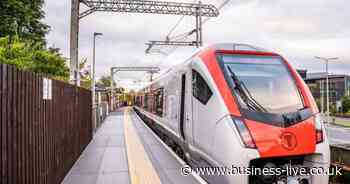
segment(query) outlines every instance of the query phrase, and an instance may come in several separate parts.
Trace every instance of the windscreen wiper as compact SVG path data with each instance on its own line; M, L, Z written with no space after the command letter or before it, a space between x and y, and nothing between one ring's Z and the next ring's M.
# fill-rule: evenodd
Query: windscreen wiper
M267 112L267 110L260 104L256 101L244 83L245 82L240 81L236 75L228 65L228 71L230 72L231 76L232 79L235 84L235 88L239 93L239 94L244 102L246 103L247 107L251 110L265 112Z

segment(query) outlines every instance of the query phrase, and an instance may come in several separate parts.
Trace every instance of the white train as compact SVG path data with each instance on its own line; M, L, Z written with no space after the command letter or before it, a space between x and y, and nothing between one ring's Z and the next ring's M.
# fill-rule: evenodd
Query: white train
M248 173L219 175L201 175L208 183L247 184L263 183L290 184L328 184L328 175L310 175L311 168L326 169L330 166L330 154L328 141L314 100L308 88L296 71L287 61L278 54L269 52L244 44L216 44L200 50L182 64L174 67L138 93L135 99L135 109L148 123L155 130L173 146L193 168L202 167L214 167L250 169L280 169L281 173L267 174ZM308 174L300 173L293 175L287 175L286 168L305 168Z

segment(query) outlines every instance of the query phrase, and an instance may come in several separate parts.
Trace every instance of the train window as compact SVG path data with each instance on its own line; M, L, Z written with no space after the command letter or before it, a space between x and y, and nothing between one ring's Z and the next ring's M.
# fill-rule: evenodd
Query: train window
M192 80L193 96L203 104L206 105L209 100L213 94L211 90L207 84L205 80L197 71L193 70L192 71Z
M137 96L137 104L135 104L139 107L142 107L142 96Z
M150 94L146 93L145 92L144 100L144 104L143 102L144 106L144 110L145 108L147 111L148 107L148 95Z
M302 97L288 68L280 57L270 56L259 56L237 55L230 55L228 54L219 56L219 61L223 63L223 70L229 77L228 82L236 96L242 108L253 111L268 112L268 113L281 114L295 112L304 108Z
M163 116L163 102L164 92L163 88L161 88L155 91L155 97L154 104L155 102L154 108L155 106L155 111L156 115L157 115L161 117Z

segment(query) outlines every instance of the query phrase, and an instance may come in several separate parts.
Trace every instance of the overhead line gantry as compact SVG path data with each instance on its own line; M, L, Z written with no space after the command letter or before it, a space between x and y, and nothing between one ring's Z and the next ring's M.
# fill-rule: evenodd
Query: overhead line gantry
M72 0L71 13L71 26L70 49L70 68L71 82L79 86L78 63L78 52L79 24L79 20L95 12L112 12L135 13L160 14L177 15L196 16L196 22L198 25L198 21L202 16L209 17L215 17L219 15L219 11L214 5L198 3L165 2L163 1L151 1L129 0ZM88 7L88 10L80 12L80 3L81 3ZM198 32L197 37L201 36Z
M82 3L88 7L89 9L81 13L79 17L82 18L94 12L99 11L121 12L130 13L140 13L161 14L184 15L189 16L196 16L198 12L197 11L199 4L191 3L172 2L152 1L128 0L81 0ZM219 13L214 5L206 4L200 4L201 13L200 11L201 16L212 17L216 17Z

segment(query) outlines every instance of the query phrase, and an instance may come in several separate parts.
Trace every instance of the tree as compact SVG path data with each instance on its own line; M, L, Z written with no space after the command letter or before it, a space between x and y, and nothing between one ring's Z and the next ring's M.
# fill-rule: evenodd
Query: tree
M345 113L350 112L350 96L346 96L342 98L342 105L343 113Z
M49 26L40 21L46 16L42 9L44 0L1 0L0 3L0 37L4 37L9 36L10 40L16 36L21 39L30 40L34 43L43 47L46 43L45 40L45 36L49 30Z
M98 81L96 85L99 87L103 88L107 88L111 86L111 83L112 81L110 76L102 76ZM125 89L121 87L115 87L118 86L115 84L117 83L113 81L113 84L115 88L114 87L114 92L117 93L124 93L125 91Z
M36 44L32 41L21 41L18 37L14 37L11 44L8 36L4 38L0 38L0 63L15 65L20 69L25 70L30 70L34 72L39 73L45 74L57 79L61 80L68 81L69 77L69 70L66 64L66 60L58 53L52 50L47 50L42 48L40 43Z
M88 89L90 89L92 84L91 73L90 69L90 65L87 65L87 60L85 57L79 64L79 71L81 83L81 87Z
M61 56L58 48L52 48L46 49L45 35L49 32L49 26L43 23L42 20L45 15L43 9L44 0L0 0L0 63L15 65L20 69L30 70L37 73L45 74L60 80L68 81L69 77L69 70L66 64L66 59Z
M110 87L111 85L111 81L112 81L110 76L102 76L97 83L98 86L103 87ZM114 83L114 87L116 85L115 81Z

